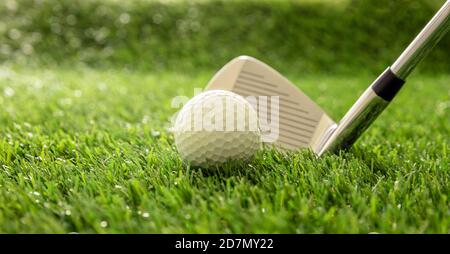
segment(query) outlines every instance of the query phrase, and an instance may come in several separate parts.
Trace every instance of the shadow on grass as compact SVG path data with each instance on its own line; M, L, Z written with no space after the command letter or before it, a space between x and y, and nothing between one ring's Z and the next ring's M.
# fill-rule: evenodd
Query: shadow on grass
M258 185L262 183L268 177L274 177L274 175L272 174L281 174L275 176L276 177L280 176L285 169L295 167L292 163L292 158L300 158L309 165L315 161L319 163L318 159L314 153L308 150L292 151L286 151L282 152L272 148L264 147L266 148L262 149L250 159L246 161L229 161L223 165L212 167L193 167L189 166L189 170L193 170L190 172L195 172L196 176L200 176L202 178L192 177L192 183L196 185L196 181L202 181L205 179L213 179L219 183L224 183L231 179L235 180L238 179L248 181L249 184Z
M198 175L204 178L215 179L221 182L225 182L231 178L244 178L248 180L254 184L257 184L259 180L255 175L260 175L266 173L268 170L261 166L260 158L265 151L261 151L249 159L244 161L238 160L230 160L225 163L221 165L206 167L201 167L189 166L193 171L197 172Z

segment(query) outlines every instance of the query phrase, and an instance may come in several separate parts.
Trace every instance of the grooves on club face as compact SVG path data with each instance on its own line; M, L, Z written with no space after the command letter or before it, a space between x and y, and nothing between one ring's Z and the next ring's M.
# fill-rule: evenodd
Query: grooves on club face
M274 143L267 143L283 150L294 150L302 148L309 148L317 154L320 148L327 137L336 126L335 122L318 106L308 97L287 79L271 67L256 59L248 56L240 56L231 61L218 71L208 84L205 90L228 90L238 94L244 97L251 96L258 98L258 96L268 96L267 107L257 107L260 105L254 105L260 119L261 129L265 130L269 127L265 125L271 121L271 114L277 115L279 121L278 130L270 130L278 134L278 138ZM279 108L271 108L270 96L279 96Z

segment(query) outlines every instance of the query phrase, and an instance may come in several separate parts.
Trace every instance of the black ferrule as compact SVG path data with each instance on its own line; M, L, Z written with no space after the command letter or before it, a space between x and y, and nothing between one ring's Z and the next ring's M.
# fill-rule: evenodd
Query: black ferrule
M389 102L392 100L405 82L405 81L399 78L392 72L390 68L389 68L384 71L374 83L372 86L373 91L380 97Z

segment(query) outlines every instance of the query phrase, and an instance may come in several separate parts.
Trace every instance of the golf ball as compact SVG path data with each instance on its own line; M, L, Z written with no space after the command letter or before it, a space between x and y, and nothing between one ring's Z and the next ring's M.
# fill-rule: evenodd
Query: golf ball
M245 98L232 92L223 90L211 90L200 94L191 99L180 111L177 116L173 128L175 143L178 150L183 160L194 166L206 167L217 166L231 160L245 160L250 158L261 147L261 140L258 122L257 114L254 108Z

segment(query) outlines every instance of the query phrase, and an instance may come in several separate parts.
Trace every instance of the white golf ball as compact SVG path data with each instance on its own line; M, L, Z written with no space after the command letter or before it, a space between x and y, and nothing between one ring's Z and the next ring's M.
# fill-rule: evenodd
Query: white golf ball
M183 160L194 166L208 167L211 166L217 166L231 160L245 160L250 158L261 147L261 140L258 122L257 114L254 108L245 98L232 92L223 90L212 90L200 94L191 99L180 111L175 121L173 129L176 146Z

